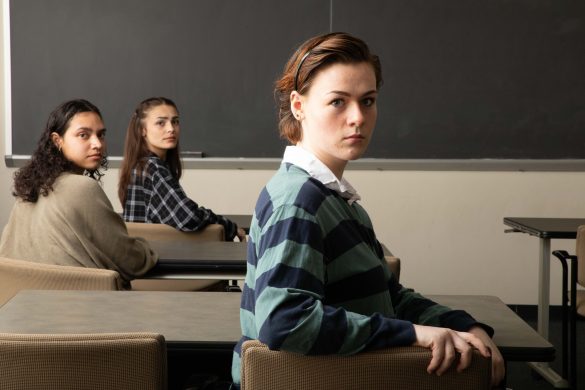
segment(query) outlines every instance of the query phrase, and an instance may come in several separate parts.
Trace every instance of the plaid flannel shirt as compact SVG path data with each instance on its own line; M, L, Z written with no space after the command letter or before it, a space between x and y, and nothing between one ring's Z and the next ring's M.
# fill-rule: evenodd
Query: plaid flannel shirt
M224 225L226 240L233 240L237 231L237 225L223 216L215 214L209 209L199 206L185 194L178 180L171 173L166 163L156 156L152 155L147 158L140 177L135 167L132 172L132 181L127 190L123 214L124 220L130 222L157 223L167 224L181 231L196 231L203 228L209 224L216 223Z

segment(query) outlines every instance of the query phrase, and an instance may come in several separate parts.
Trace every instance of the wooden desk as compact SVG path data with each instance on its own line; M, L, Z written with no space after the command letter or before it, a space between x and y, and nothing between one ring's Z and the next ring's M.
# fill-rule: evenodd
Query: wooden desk
M537 327L538 331L544 338L548 339L549 329L550 281L550 256L551 252L550 239L575 239L577 234L577 228L581 225L585 225L585 218L531 218L507 217L503 220L505 225L511 227L507 232L518 232L525 233L539 238L539 279L538 314ZM556 387L568 387L567 381L550 368L547 364L532 364L532 367L542 375L548 381Z
M170 351L232 350L240 337L239 309L241 293L199 292L67 291L48 291L22 290L0 309L0 332L17 333L72 333L150 331L164 334ZM554 347L520 318L497 297L487 296L464 296L430 295L429 298L454 308L466 310L479 320L493 326L496 332L494 340L507 361L553 361L555 352Z
M229 280L244 279L246 274L247 243L237 242L211 241L182 241L178 242L168 241L156 241L150 240L149 244L160 255L157 265L142 278L165 279L209 279Z

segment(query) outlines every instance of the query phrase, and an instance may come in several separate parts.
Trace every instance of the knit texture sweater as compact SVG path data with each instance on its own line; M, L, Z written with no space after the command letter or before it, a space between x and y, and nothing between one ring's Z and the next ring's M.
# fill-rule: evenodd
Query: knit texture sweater
M360 351L413 344L416 339L413 324L440 326L465 331L477 323L469 314L440 305L401 285L385 264L382 248L375 235L369 216L357 201L350 203L337 192L328 188L296 165L284 163L262 191L257 202L251 226L248 247L247 273L242 296L240 315L242 338L235 347L232 366L232 376L236 387L240 382L240 355L242 342L251 339L258 339L274 350L283 350L304 354L354 354Z
M47 196L40 196L36 202L26 202L18 199L14 205L0 240L0 256L40 263L110 269L118 272L126 282L144 274L155 265L158 257L150 248L144 239L128 236L125 224L121 218L113 209L109 200L97 181L85 176L65 173L56 179L52 189Z

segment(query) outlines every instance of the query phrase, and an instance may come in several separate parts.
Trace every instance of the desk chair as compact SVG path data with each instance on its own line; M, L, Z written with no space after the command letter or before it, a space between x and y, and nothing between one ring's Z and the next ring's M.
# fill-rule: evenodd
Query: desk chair
M91 389L96 390L159 390L167 388L167 358L165 338L161 335L152 333L120 333L110 334L0 334L0 388L6 390L28 389L59 390Z
M569 255L565 250L556 250L551 253L561 261L562 269L562 321L563 325L562 334L562 374L564 378L568 378L572 389L577 389L577 364L576 360L577 356L576 350L577 346L577 332L576 328L577 314L585 316L585 291L577 291L577 285L585 287L585 225L578 227L576 242L576 255ZM569 284L568 260L571 264L570 275L570 289Z
M46 264L0 257L0 307L19 291L25 289L52 290L123 290L123 285L119 273L113 270Z
M401 263L399 258L398 257L386 255L385 257L386 263L391 272L394 274L398 282L400 279Z
M431 359L431 351L421 347L397 347L361 353L350 356L331 355L309 356L286 352L269 350L267 346L256 340L252 340L242 343L241 390L267 389L276 390L294 389L303 390L307 389L334 390L342 389L355 390L367 389L372 390L393 389L410 390L436 390L443 389L466 390L490 390L491 374L491 359L483 357L475 350L471 366L461 373L456 373L454 366L440 377L428 374L426 369Z
M127 231L130 236L141 237L149 241L166 241L175 242L179 245L189 241L225 241L225 236L224 226L218 224L213 224L207 225L204 229L193 232L186 232L180 231L166 224L146 223L126 222ZM163 280L141 279L136 279L131 282L132 290L141 291L193 291L206 289L218 284L216 280Z

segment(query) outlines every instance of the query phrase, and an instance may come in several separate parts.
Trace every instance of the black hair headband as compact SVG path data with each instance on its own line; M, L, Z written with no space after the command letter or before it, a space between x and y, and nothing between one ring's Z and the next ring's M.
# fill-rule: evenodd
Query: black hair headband
M294 84L294 91L295 89L298 93L298 78L300 69L307 57L312 53L312 49L311 49L303 56L298 65L295 73Z

